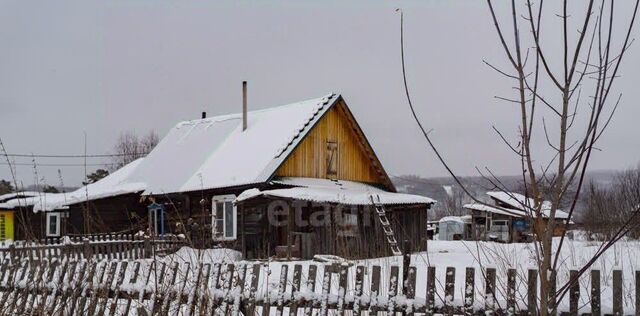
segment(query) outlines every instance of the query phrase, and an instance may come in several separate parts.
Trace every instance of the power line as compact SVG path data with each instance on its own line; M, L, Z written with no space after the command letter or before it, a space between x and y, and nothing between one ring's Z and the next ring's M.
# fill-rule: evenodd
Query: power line
M85 164L62 164L64 163L56 164L46 164L36 163L35 166L38 167L80 167L85 166ZM33 167L35 165L32 163L10 163L12 164L4 163L0 163L0 165L22 166L29 166ZM117 165L114 163L107 163L99 164L95 163L97 164L86 164L87 167L88 166L102 166Z
M148 153L125 153L123 154L98 154L76 155L64 155L42 154L7 154L4 156L15 157L22 157L31 158L35 157L42 158L106 158L111 157L134 156L143 156Z

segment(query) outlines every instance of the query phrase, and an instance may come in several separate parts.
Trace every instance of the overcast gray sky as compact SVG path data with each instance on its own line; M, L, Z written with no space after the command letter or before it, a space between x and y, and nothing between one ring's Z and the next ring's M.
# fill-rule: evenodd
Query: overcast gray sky
M87 133L89 154L110 152L120 131L133 130L142 134L153 128L162 136L178 121L197 118L206 110L210 116L241 110L241 80L249 81L249 106L254 109L283 104L336 92L344 96L390 174L418 174L424 176L443 176L447 173L425 145L407 107L402 84L399 47L399 17L394 8L402 7L405 13L405 37L410 86L419 115L455 171L464 175L477 175L475 168L490 167L497 174L518 174L519 162L492 131L494 124L513 139L517 137L518 109L511 104L494 100L493 95L509 92L512 85L482 63L483 58L502 66L505 60L484 1L423 1L392 3L379 1L335 2L262 2L186 1L63 1L0 1L0 136L9 153L62 154L83 154L83 132ZM591 169L619 169L637 165L640 156L639 123L640 52L635 44L627 57L617 89L624 92L623 101L591 164ZM37 173L48 183L58 185L57 169L61 168L65 184L78 186L83 176L82 168L40 166ZM17 166L18 178L26 184L33 184L34 172L31 166ZM40 158L37 163L82 163L82 160ZM9 168L3 164L0 168L0 178L9 179ZM17 163L30 163L30 158L17 159ZM105 161L93 159L88 163L100 163Z

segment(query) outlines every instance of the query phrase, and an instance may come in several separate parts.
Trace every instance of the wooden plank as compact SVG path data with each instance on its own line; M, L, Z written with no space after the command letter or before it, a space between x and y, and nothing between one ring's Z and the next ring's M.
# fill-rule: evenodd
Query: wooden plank
M192 270L189 262L185 262L185 269L184 276L182 280L182 285L179 290L179 291L175 297L175 305L173 311L173 315L177 316L178 315L180 314L180 307L182 304L182 297L189 292L186 291L187 285L189 282L189 275L191 274Z
M223 291L224 295L220 309L224 315L229 315L229 303L231 299L232 281L235 267L234 264L227 264L227 269L224 275L223 284Z
M211 270L211 264L209 263L204 264L203 280L201 283L201 287L198 291L198 295L196 297L198 303L195 304L197 309L193 312L198 312L198 315L201 315L206 312L206 305L208 301L206 300L209 295L208 289L209 281ZM199 313L198 311L199 308Z
M112 262L109 270L107 276L106 281L103 288L100 290L100 294L98 298L99 306L98 315L104 315L108 301L109 297L109 293L111 289L112 284L116 278L116 273L118 265L118 261Z
M89 296L89 290L93 288L95 283L94 282L94 278L96 271L97 267L97 263L94 261L90 263L90 264L88 273L86 279L80 281L82 285L80 289L79 300L77 297L72 307L72 312L69 314L74 315L76 311L78 315L79 314L84 314L86 310L85 311L85 306L87 299L88 294Z
M98 267L98 276L97 281L93 283L91 296L89 300L87 309L88 311L87 315L94 315L97 306L98 300L98 294L101 289L104 278L107 273L108 262L104 262L104 264Z
M18 285L26 281L26 277L31 273L33 269L32 270L33 265L29 265L30 261L24 261L21 266L20 273L19 271L18 276L15 280L11 285L12 290L9 292L11 293L8 298L9 299L8 310L15 314L16 312L16 305L19 298L24 290ZM28 269L31 272L27 273ZM7 302L6 300L1 302Z
M323 298L321 303L319 315L325 316L328 315L328 304L329 294L331 286L331 275L332 277L331 267L328 265L324 265L324 270L322 286L322 296Z
M281 264L280 276L278 284L278 288L276 304L277 305L276 312L276 316L281 316L283 312L284 304L284 294L286 289L288 269L288 265L284 264L282 266Z
M40 260L39 269L35 279L34 286L36 288L40 288L40 289L44 288L45 278L45 272L47 269L48 264L44 260ZM28 314L33 314L35 313L37 294L35 293L27 298L28 299L24 305L27 307Z
M231 311L231 316L237 316L240 314L241 296L244 295L244 287L246 275L246 264L239 264L237 271L237 276L234 280L234 285L233 283L232 287L235 293L236 292L240 294L233 297L233 303Z
M308 292L315 293L315 289L317 273L317 266L315 265L309 265L307 278L306 283L306 291ZM313 302L305 302L305 306L304 313L305 316L309 316L312 315L313 309Z
M343 314L345 301L345 297L347 293L348 289L347 285L348 273L348 268L345 266L337 265L336 270L339 274L339 281L338 283L339 287L338 298L337 313L338 315Z
M380 266L376 265L372 266L372 270L370 288L370 297L369 314L374 313L379 309L375 306L378 302L380 294L381 282L381 270Z
M59 276L56 283L52 293L51 302L47 309L49 315L50 315L57 311L56 306L57 308L57 302L62 290L61 287L64 283L64 280L68 269L69 263L68 261L65 261L62 266L62 268L60 271Z
M474 297L475 289L475 268L467 267L465 273L465 277L464 300L464 315L473 315L473 308L475 296Z
M549 289L550 289L548 293L549 311L549 316L556 316L557 314L556 293L556 272L552 271L548 273L549 277Z
M42 270L42 260L39 264L34 264L36 263L31 261L28 275L25 284L25 288L21 292L20 299L16 301L17 306L17 310L16 315L23 315L25 311L25 307L28 306L26 302L30 296L31 288L37 288L37 278L36 273L40 275L40 270Z
M635 308L636 312L635 314L636 316L640 316L640 271L635 271Z
M426 300L426 315L433 315L435 308L435 279L436 269L432 265L427 268L427 277Z
M592 270L591 273L591 316L601 316L601 293L600 274L600 270Z
M527 295L528 303L527 308L528 306L528 315L537 315L537 309L538 303L537 301L538 287L537 283L538 279L538 274L537 270L529 269L528 272Z
M496 275L496 268L487 268L486 270L485 295L485 310L490 313L494 313L496 305L495 293Z
M507 315L516 315L516 269L508 269L507 274Z
M214 291L209 290L212 286L214 290L216 290L220 273L221 265L220 263L214 263L212 270L209 277L207 277L207 282L211 285L207 285L205 294L202 300L200 311L200 316L212 315L216 304L215 297L211 294L214 294ZM209 304L213 305L210 309Z
M623 315L623 306L622 275L622 270L614 270L613 273L613 312L615 316L619 316Z
M412 301L415 299L416 287L416 283L417 271L415 266L410 266L407 271L407 275L405 287L406 291L405 296L409 299L411 303L406 307L406 311L409 315L413 315L415 303Z
M445 284L445 295L444 302L445 310L447 315L453 315L454 310L453 303L455 296L455 267L446 267Z
M132 286L136 284L138 277L141 265L139 261L135 261L134 264L133 272L130 279L128 283ZM132 297L133 291L129 291L128 294L129 294L125 304L125 309L124 307L123 315L129 315L130 307L131 309Z
M19 274L20 269L22 269L22 265L17 262L12 258L11 265L8 275L6 283L7 288L12 288L15 286L16 282L17 275ZM3 305L7 302L10 297L12 293L12 291L8 290L1 293L0 300L3 304ZM22 263L23 265L26 263Z
M290 314L297 315L298 313L298 308L300 304L301 298L299 294L301 290L301 284L302 266L299 264L295 264L293 272L292 283L291 300L292 302L289 308Z
M187 304L189 307L187 311L187 316L190 316L194 314L198 300L197 298L199 294L202 281L203 275L204 266L200 264L197 269L198 270L196 280L194 285L193 288L194 293L193 294L189 293L188 298Z
M70 292L75 290L76 288L74 281L77 275L76 273L76 269L78 266L78 261L74 261L70 263L66 278L67 282L63 284L62 289L62 294L60 298L61 304L59 309L62 314L66 314L66 310L68 309L67 303L68 304L71 296ZM68 288L66 284L69 284Z
M364 287L364 277L366 273L366 267L361 265L356 267L356 276L354 290L353 316L354 315L362 315L365 313L362 309L362 298ZM414 279L414 288L415 286L415 277ZM415 267L414 270L415 272Z
M249 298L246 305L246 315L255 315L256 305L256 294L258 290L260 273L261 269L261 264L254 264L252 268L252 277L250 286L249 291Z
M168 315L171 301L176 294L170 290L174 288L176 282L179 270L179 264L176 262L174 262L172 270L172 275L167 285L161 284L164 293L161 297L159 304L159 309L156 309L154 303L154 307L155 311L151 315L156 315L159 311L161 315ZM160 291L157 288L156 290L159 294Z
M122 261L124 262L121 262L120 268L116 282L115 287L113 298L109 311L109 316L114 316L116 312L118 305L118 301L121 295L121 287L124 281L126 272L128 266L128 262L126 261Z
M578 306L580 293L580 289L578 277L578 271L574 270L570 270L570 277L569 282L574 282L570 285L569 296L570 301L569 308L569 316L578 316Z

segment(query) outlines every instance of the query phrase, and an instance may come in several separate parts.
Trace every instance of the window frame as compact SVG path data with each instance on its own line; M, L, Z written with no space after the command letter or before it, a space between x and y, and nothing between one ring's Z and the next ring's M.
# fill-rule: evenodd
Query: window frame
M230 194L224 195L217 195L212 197L211 218L211 222L212 226L211 230L212 234L212 239L218 241L226 241L237 240L238 223L237 222L237 206L233 202L236 198L236 195ZM232 216L233 224L232 226L233 230L231 236L227 236L227 213L225 209L226 202L232 202ZM215 216L218 210L217 209L217 203L221 202L223 206L222 213L222 236L216 236L216 220L220 220Z
M58 212L48 212L46 216L46 236L49 237L57 237L61 236L61 221L62 213ZM55 222L56 224L56 232L51 232L51 220L52 216L56 218Z

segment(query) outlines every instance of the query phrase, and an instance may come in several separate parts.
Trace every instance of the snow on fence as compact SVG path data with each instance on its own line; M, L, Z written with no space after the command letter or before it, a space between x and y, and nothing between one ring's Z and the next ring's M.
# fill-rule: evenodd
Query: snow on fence
M501 282L496 283L496 268L482 269L484 291L476 290L475 268L467 268L465 272L463 300L455 298L455 268L446 268L443 294L437 289L436 268L430 266L421 271L414 267L409 267L405 280L399 266L351 266L332 264L291 264L283 264L273 271L268 264L245 262L236 264L220 262L196 263L162 260L110 261L90 261L54 260L10 262L6 259L0 267L0 312L11 315L35 314L40 315L169 315L265 315L270 314L317 315L340 314L350 311L355 315L384 313L464 315L490 314L534 315L537 289L537 272L532 270L523 278L527 291L527 297L516 297L516 270L508 269L505 291L506 302L496 299ZM599 270L591 273L592 279L588 312L592 315L601 315ZM623 303L622 271L613 272L613 315L623 315ZM561 314L574 315L585 312L584 306L579 306L580 286L571 288L569 309ZM422 297L418 296L419 277L424 277L426 288Z
M100 260L105 259L135 259L150 258L154 255L165 255L173 252L187 244L185 240L172 235L153 238L128 234L103 234L78 237L63 237L42 239L38 242L16 242L0 247L0 259L20 260L26 258L30 260L48 259L50 261L55 258L60 259L66 258L75 260L92 259Z

